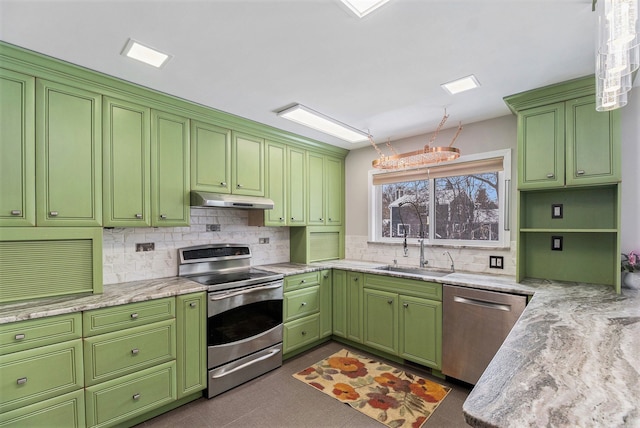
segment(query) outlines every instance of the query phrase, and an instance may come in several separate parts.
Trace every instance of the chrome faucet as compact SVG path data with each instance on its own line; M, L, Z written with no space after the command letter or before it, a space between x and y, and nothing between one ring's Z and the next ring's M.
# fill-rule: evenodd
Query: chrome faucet
M420 239L419 237L420 247L420 259L419 263L421 268L424 268L428 262L428 261L425 260L424 253L424 238L423 235Z
M454 262L452 257L450 253L447 251L446 251L442 253L444 254L442 255L448 255L450 260L451 260L451 264L450 266L451 272L455 272L454 266Z
M428 263L424 256L424 226L418 205L414 202L410 201L401 202L398 206L400 209L404 205L408 204L412 206L416 211L418 218L420 222L420 232L418 240L420 244L420 257L419 264L420 268L424 268ZM405 235L405 255L406 257L406 232ZM400 216L400 211L398 211L398 212ZM401 221L402 221L401 215L400 217Z

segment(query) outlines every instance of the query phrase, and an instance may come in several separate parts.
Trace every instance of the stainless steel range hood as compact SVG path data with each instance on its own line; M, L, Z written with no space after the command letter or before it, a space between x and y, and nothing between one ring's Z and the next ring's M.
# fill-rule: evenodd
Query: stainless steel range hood
M274 209L274 204L273 200L263 197L246 196L229 194L223 194L195 191L191 191L191 207L221 207L245 209Z

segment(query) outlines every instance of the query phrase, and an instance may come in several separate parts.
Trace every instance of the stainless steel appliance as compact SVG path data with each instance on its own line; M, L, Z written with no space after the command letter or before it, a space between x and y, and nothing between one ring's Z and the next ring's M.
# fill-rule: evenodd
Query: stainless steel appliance
M471 384L476 383L524 310L526 303L526 296L509 294L449 285L443 285L443 333L442 372L447 375Z
M208 286L208 320L207 324L208 366L208 381L207 396L210 398L282 365L283 311L283 275L250 267L251 253L249 245L235 244L210 244L179 249L179 275Z

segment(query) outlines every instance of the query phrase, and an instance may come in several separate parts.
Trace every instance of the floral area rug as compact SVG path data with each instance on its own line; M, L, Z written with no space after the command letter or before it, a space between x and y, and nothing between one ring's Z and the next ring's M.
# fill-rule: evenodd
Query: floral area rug
M347 404L374 419L392 428L404 427L420 428L452 389L426 379L421 378L384 363L379 362L343 349L324 360L292 376Z

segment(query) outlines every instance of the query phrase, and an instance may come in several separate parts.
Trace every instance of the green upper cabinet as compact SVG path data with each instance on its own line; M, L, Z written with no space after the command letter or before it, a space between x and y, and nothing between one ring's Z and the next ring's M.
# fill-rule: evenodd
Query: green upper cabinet
M190 219L190 209L189 192L190 188L189 129L189 120L183 117L163 112L152 110L151 115L152 122L151 133L151 192L152 226L188 226Z
M206 123L192 120L191 125L191 189L194 190L218 193L231 193L231 130Z
M35 78L7 70L0 69L0 226L32 226L36 225L35 204Z
M338 226L342 224L343 197L343 163L342 159L326 156L308 151L308 218L307 223L310 225L327 225Z
M265 143L264 139L251 135L234 131L232 134L232 178L231 182L232 186L232 193L241 195L256 196L264 196L265 192L264 181L264 149Z
M307 179L306 151L292 147L288 147L287 154L288 190L287 188L288 211L287 219L290 226L302 225L306 225Z
M311 152L307 152L308 178L308 217L307 224L312 225L324 225L326 221L325 204L326 195L325 178L325 159L323 155L318 154Z
M344 201L344 163L343 159L331 157L326 157L325 162L326 216L326 225L342 225Z
M102 186L101 95L89 91L39 79L36 82L36 214L38 226L102 226Z
M264 211L264 222L265 226L283 226L288 224L287 219L287 191L286 170L287 163L286 156L286 148L284 145L267 141L265 149L266 155L265 178L266 196L274 201L274 209Z
M104 226L122 227L151 226L150 188L150 120L151 112L150 108L142 106L129 102L105 97L104 104Z

